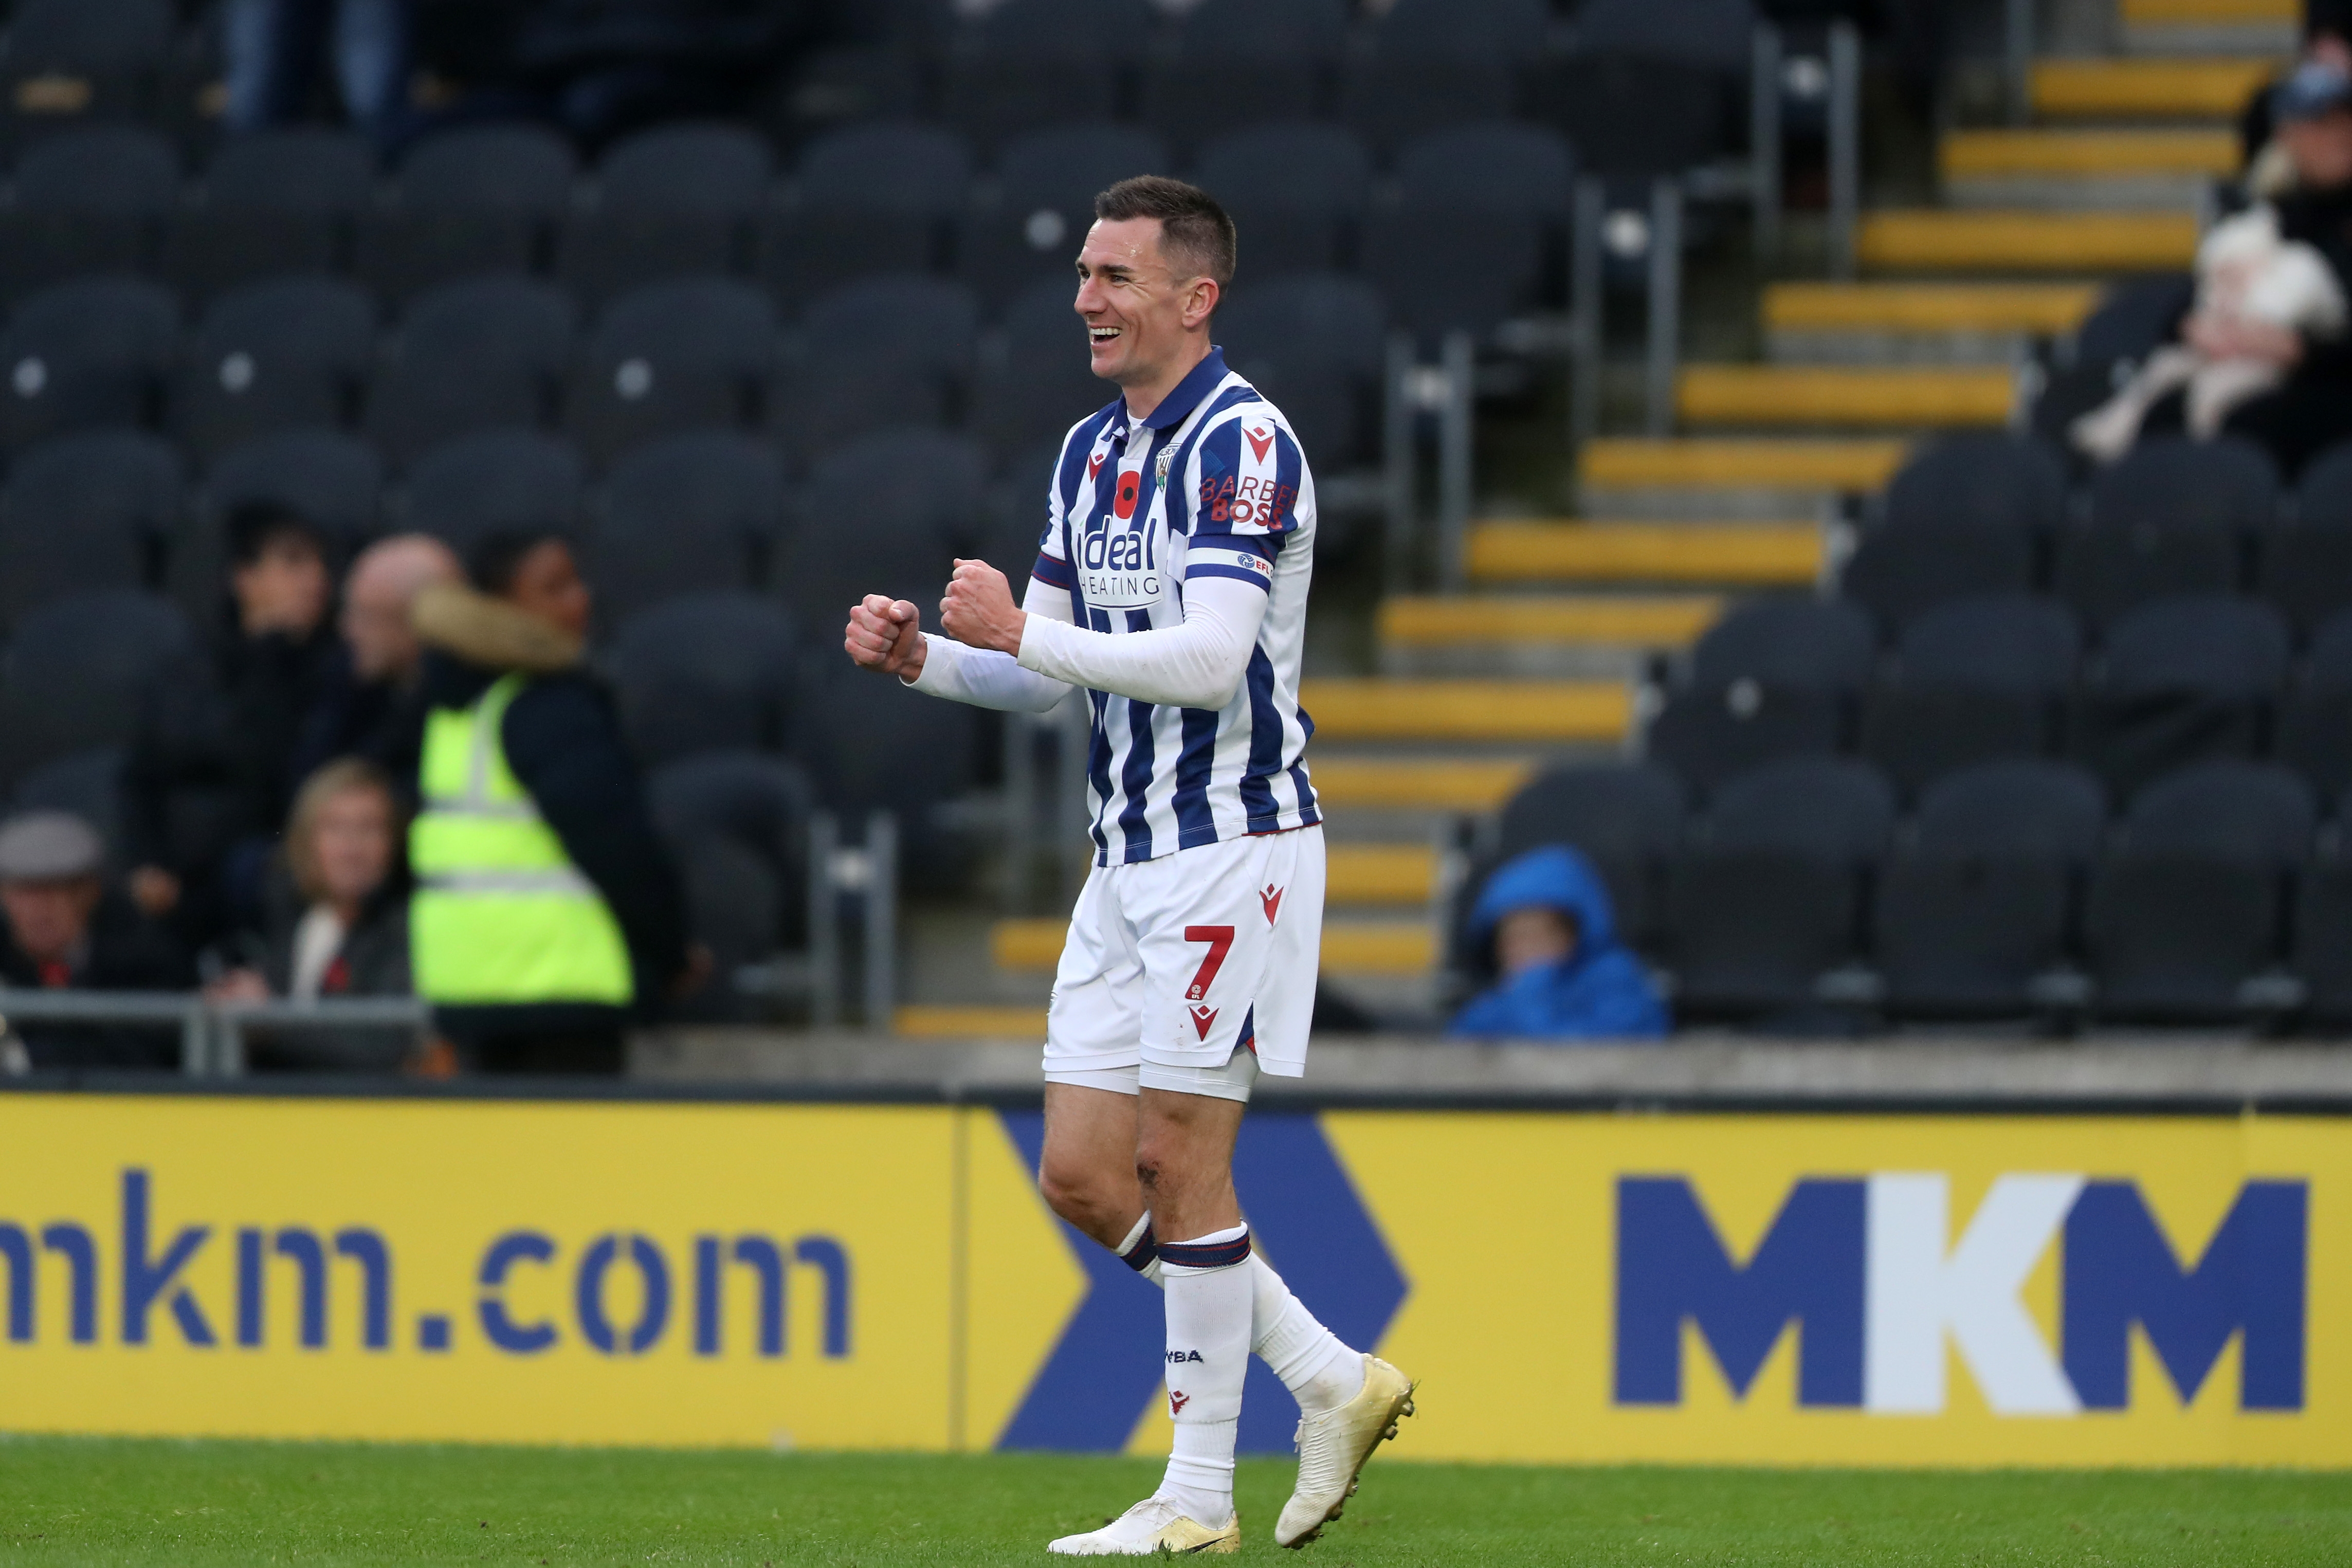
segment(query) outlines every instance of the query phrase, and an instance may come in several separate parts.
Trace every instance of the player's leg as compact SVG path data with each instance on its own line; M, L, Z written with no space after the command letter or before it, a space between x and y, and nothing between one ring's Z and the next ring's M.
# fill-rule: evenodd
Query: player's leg
M1112 1089L1108 1072L1094 1084L1067 1078L1045 1085L1044 1146L1039 1173L1040 1193L1058 1215L1098 1243L1116 1251L1139 1250L1150 1229L1135 1162L1138 1135L1137 1095L1134 1072L1128 1071L1124 1089Z

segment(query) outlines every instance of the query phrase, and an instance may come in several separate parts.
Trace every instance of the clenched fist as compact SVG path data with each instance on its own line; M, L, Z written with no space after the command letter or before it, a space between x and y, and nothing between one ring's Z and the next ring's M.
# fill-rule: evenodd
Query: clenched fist
M845 649L857 665L911 682L919 676L928 648L920 632L919 609L908 601L893 601L882 595L869 595L852 608L845 637Z
M1027 615L1015 605L1005 575L982 561L959 559L940 606L942 628L957 640L977 648L991 649L1018 656Z

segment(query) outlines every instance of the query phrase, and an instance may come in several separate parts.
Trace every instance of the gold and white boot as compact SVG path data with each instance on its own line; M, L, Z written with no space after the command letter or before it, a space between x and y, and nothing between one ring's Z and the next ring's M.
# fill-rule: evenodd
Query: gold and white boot
M1349 1403L1318 1415L1301 1416L1296 1436L1300 1465L1295 1492L1283 1509L1274 1533L1278 1546L1299 1548L1317 1539L1325 1525L1339 1518L1347 1500L1357 1489L1359 1473L1381 1441L1396 1436L1400 1419L1414 1414L1413 1394L1416 1384L1390 1363L1365 1353L1363 1387Z

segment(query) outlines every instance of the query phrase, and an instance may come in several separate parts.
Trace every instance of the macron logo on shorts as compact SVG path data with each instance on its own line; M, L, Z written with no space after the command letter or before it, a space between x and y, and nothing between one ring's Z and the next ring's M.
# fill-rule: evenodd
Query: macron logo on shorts
M1219 1010L1201 1005L1194 1005L1188 1009L1199 1038L1205 1040L1207 1034L1213 1026Z
M1275 924L1285 890L1269 883L1259 894L1265 919L1270 927Z

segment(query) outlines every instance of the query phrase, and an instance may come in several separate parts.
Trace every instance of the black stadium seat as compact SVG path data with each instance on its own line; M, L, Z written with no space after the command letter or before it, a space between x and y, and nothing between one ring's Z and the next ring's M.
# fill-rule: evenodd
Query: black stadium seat
M0 212L0 297L12 300L80 273L143 272L155 262L165 224L179 205L178 157L171 145L151 132L126 125L87 125L49 138L22 155L14 173L11 201Z
M436 443L470 431L500 426L532 427L550 423L573 358L574 311L571 298L560 289L518 276L493 276L445 286L414 301L405 313L369 395L367 425L374 438L396 462L412 458Z
M1646 735L1648 755L1675 768L1702 795L1726 779L1755 764L1792 754L1836 752L1844 746L1854 704L1872 673L1875 643L1868 617L1850 605L1790 595L1760 597L1735 608L1702 637L1694 651L1690 678L1673 691Z
M1859 952L1868 875L1885 852L1895 821L1894 794L1874 769L1848 759L1794 756L1766 764L1725 783L1675 865L1670 889L1667 952L1676 982L1675 1008L1682 1016L1753 1016L1808 1007L1822 998L1822 977L1854 962Z
M1684 837L1689 808L1688 789L1676 775L1657 764L1635 763L1570 766L1547 772L1527 784L1505 805L1498 826L1496 857L1499 862L1546 844L1569 844L1590 857L1608 884L1621 931L1628 941L1643 946L1654 941L1663 918L1666 875Z
M1756 8L1745 0L1591 0L1577 12L1573 47L1543 61L1531 91L1532 111L1573 141L1588 168L1611 183L1612 202L1633 198L1640 183L1717 163L1744 145Z
M471 545L494 533L544 531L571 534L580 527L585 488L583 466L571 444L532 432L506 430L461 437L430 451L410 468L405 483L404 527L440 537L463 554Z
M1065 434L1069 427L1112 401L1118 390L1092 374L1086 328L1073 309L1074 289L1067 281L1047 279L1036 283L1005 311L1000 334L984 347L976 378L973 429L1001 451L1021 450Z
M2184 595L2146 603L2112 626L2092 678L2080 692L2071 725L2070 750L2122 797L2160 774L2208 756L2256 756L2266 745L2273 711L2284 692L2288 670L2290 636L2284 618L2267 604L2223 595Z
M277 129L238 136L224 144L206 172L199 202L180 213L167 239L163 272L190 300L202 300L244 282L288 273L339 271L348 266L356 223L373 198L376 169L374 151L354 132L313 126Z
M2300 635L2308 636L2336 614L2352 606L2352 442L2328 448L2305 468L2299 483L2292 523L2273 531L2263 541L2259 560L2259 593L2287 616Z
M10 472L0 509L0 626L15 626L29 610L71 595L102 590L142 588L152 584L163 552L180 530L184 480L178 456L169 446L149 435L117 431L64 436L24 452Z
M1518 106L1523 68L1536 58L1545 41L1549 14L1542 0L1397 0L1371 32L1370 47L1348 60L1341 81L1341 115L1374 145L1391 150L1415 136L1465 122L1510 116Z
M68 754L33 768L17 780L7 799L11 812L65 811L79 816L99 832L112 867L121 868L127 849L122 781L125 755L122 746L103 746Z
M292 508L338 538L362 540L376 531L384 477L383 464L373 447L350 435L314 429L283 432L247 442L222 455L211 466L205 486L206 509L220 514L249 501L268 501Z
M197 638L184 617L161 598L131 590L110 590L56 601L26 616L0 664L0 777L14 783L41 764L100 747L122 745L131 739L150 690L163 670L201 666Z
M1153 16L1146 0L1001 0L960 30L950 41L941 66L940 101L942 116L987 144L1040 126L1066 121L1114 119L1125 110L1129 76L1139 62L1151 32Z
M1171 173L1171 160L1160 140L1142 128L1082 121L1029 132L1009 141L994 164L991 198L968 215L959 242L959 268L985 301L1003 302L1040 279L1059 279L1075 294L1074 265L1093 220L1093 198L1108 185L1133 175Z
M812 459L866 432L891 425L954 423L968 403L979 334L977 304L965 286L941 277L903 273L878 276L833 290L810 304L793 342L773 408L773 430L801 458Z
M1244 376L1283 411L1318 479L1375 467L1382 457L1381 418L1387 330L1386 310L1379 293L1361 280L1331 274L1301 274L1236 287L1231 305L1220 305L1215 328L1230 369Z
M2086 521L2061 531L2055 574L2056 588L2092 626L2103 627L2141 603L2170 595L2231 593L2241 584L2242 557L2250 541L2273 525L2279 486L2275 468L2262 449L2232 438L2200 443L2182 437L2151 437L2095 477Z
M1427 341L1456 330L1481 335L1544 300L1570 209L1576 160L1567 142L1547 127L1486 121L1432 133L1411 142L1399 156L1394 200L1376 205L1366 219L1362 270L1382 291L1404 325Z
M1916 795L1939 776L1960 767L1998 758L2032 756L2055 751L2081 653L2079 631L2071 614L2056 601L2018 594L1997 594L1948 601L1927 612L1904 629L1891 673L1873 685L1864 702L1860 750L1885 770L1906 796Z
M497 124L445 131L419 142L404 155L386 199L362 215L356 261L361 276L383 295L403 300L445 283L483 272L542 270L551 258L554 229L570 209L577 163L569 144L551 131L525 124Z
M1889 484L1875 519L1841 574L1841 594L1871 609L1890 630L1948 599L1979 594L2032 592L2042 577L2042 563L2065 507L2063 476L2053 456L2042 446L2005 437L1967 436L1940 441L1905 465Z
M247 285L222 296L208 308L187 345L173 401L173 425L183 439L199 454L215 453L258 435L297 426L348 427L357 421L362 390L375 361L374 303L364 291L345 281L323 276L283 278Z
M593 205L572 214L561 236L559 270L568 285L590 300L604 300L636 286L686 274L741 274L748 270L761 222L768 205L773 169L766 141L746 127L717 123L690 123L656 128L624 140L606 151L596 168Z
M152 116L163 108L161 90L177 23L171 0L22 0L13 9L0 58L0 132L18 146L91 121L121 121Z
M600 622L614 626L642 608L684 594L709 590L751 588L762 580L778 543L783 501L782 466L774 447L737 432L705 431L675 436L635 448L614 462L604 488L601 508L587 537L586 567Z
M1357 231L1370 203L1373 168L1361 142L1343 128L1320 121L1295 121L1267 123L1220 136L1202 148L1190 177L1216 198L1245 237L1242 274L1253 288L1285 274L1329 271L1346 267L1353 253Z
M704 275L645 285L614 300L604 310L583 349L568 403L568 425L592 456L604 458L649 437L696 428L752 428L761 421L777 363L778 340L774 309L765 295L746 283Z
M151 284L127 279L96 278L59 284L19 302L0 342L0 371L7 380L0 394L0 444L14 450L50 435L76 429L111 426L152 426L158 422L175 350L178 310L169 294Z
M864 595L875 592L935 607L958 554L974 554L987 540L986 465L977 446L966 439L933 430L903 428L877 432L833 454L816 467L799 500L800 521L776 580L805 626L829 629Z
M651 767L709 751L780 751L788 738L796 668L797 638L792 616L772 601L746 593L720 591L685 595L639 612L621 627L609 658L625 727L640 761Z
M2352 609L2328 620L2314 637L2301 672L2280 706L2275 748L2278 758L2304 773L2324 798L2335 798L2352 785Z
M800 161L789 206L772 219L763 261L770 287L780 300L793 303L869 274L937 269L945 264L950 235L970 197L975 158L968 140L949 130L911 122L883 121L844 128L812 143Z
M2275 764L2219 759L2188 767L2149 786L2130 805L2119 847L2105 858L2091 885L2084 933L2101 1016L2110 1019L2189 1023L2228 1023L2260 1009L2249 985L2279 962L2289 877L2310 855L2316 814L2309 787L2298 775Z
M1885 865L1874 905L1874 952L1890 1011L1912 1018L2021 1016L2080 999L2053 994L2048 983L2067 969L2079 885L2097 856L2105 826L2105 802L2097 780L2077 766L2041 760L2006 760L1980 764L1941 779L1923 797L1911 835Z
M1347 43L1349 8L1345 0L1202 0L1183 15L1168 47L1151 51L1145 61L1141 94L1141 116L1180 148L1199 147L1206 139L1257 121L1311 117L1322 112L1331 95L1332 79Z
M2338 797L2336 808L2336 831L2326 837L2315 858L2304 867L2297 879L2291 922L2292 972L2305 988L2304 1021L2312 1029L2338 1037L2352 1024L2352 844L2348 844L2342 826L2352 819L2352 797Z
M759 968L806 940L807 822L814 806L814 788L799 768L776 757L746 752L711 752L685 758L652 771L646 784L655 821L677 862L691 934L715 959L715 981L685 1005L682 1016L698 1020L747 1021L768 1016Z

